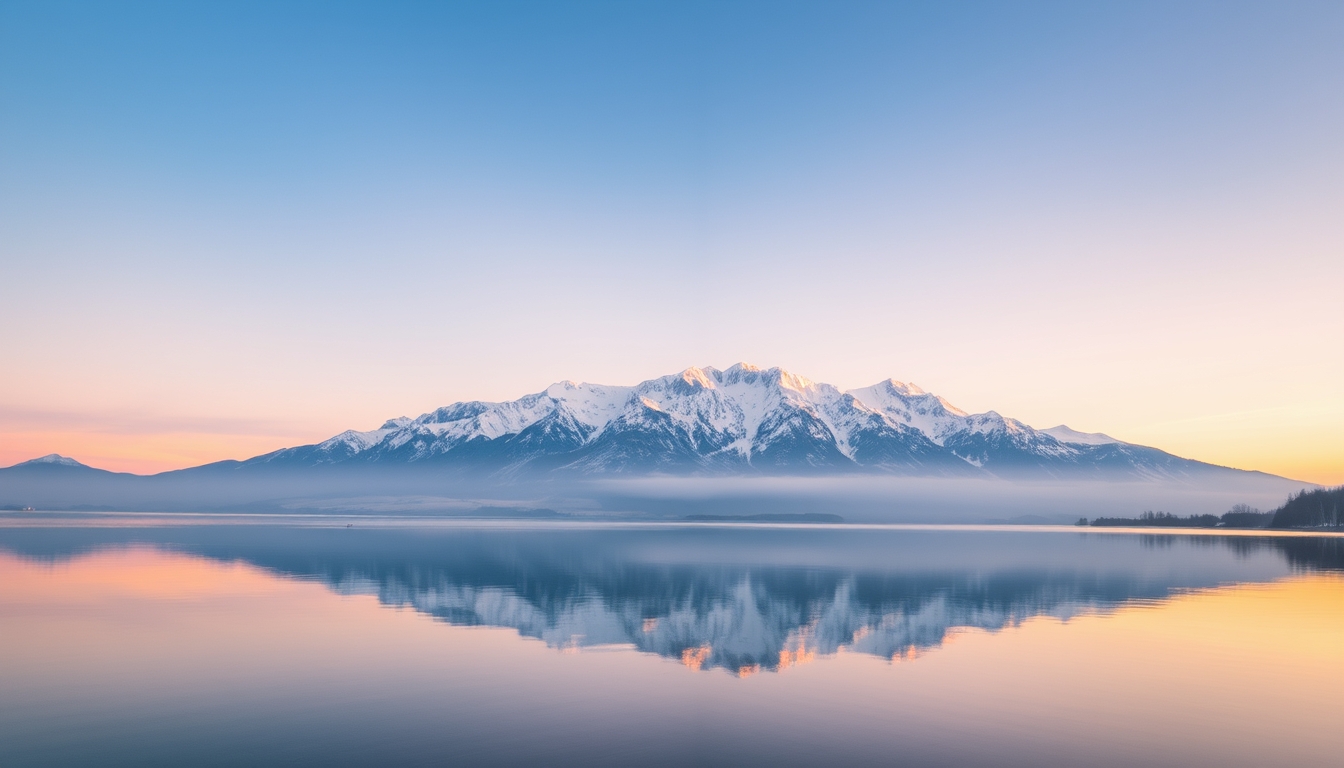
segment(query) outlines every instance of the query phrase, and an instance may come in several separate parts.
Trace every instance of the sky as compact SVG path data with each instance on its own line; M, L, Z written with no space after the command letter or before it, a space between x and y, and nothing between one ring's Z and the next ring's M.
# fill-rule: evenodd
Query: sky
M916 383L970 412L993 409L1041 428L1064 423L1198 459L1324 483L1344 483L1344 11L1340 2L911 3L815 2L118 3L0 0L0 466L54 451L109 470L151 472L262 453L467 399L509 400L564 379L626 385L693 366L773 365L847 389L893 378Z

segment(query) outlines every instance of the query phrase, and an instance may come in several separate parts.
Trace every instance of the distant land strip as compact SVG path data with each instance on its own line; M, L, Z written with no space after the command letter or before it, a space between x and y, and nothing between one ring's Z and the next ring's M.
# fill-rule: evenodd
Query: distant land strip
M746 522L769 523L799 523L826 524L843 523L844 519L841 515L821 513L800 513L794 514L783 513L779 514L731 515L696 514L683 517L682 520L689 522Z
M1163 512L1146 511L1137 518L1102 517L1089 520L1082 517L1076 525L1098 527L1159 527L1248 529L1327 528L1336 529L1344 527L1344 485L1338 488L1309 490L1293 495L1280 507L1270 512L1264 512L1240 503L1221 516L1208 514L1183 517Z

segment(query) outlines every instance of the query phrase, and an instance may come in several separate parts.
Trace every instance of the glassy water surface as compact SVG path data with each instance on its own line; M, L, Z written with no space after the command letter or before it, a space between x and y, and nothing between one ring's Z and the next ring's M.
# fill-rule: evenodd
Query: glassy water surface
M129 517L86 520L7 519L0 532L0 765L296 765L436 764L551 765L1340 765L1344 758L1338 715L1344 687L1344 538L1097 533L1072 530L494 524L305 520L302 525Z

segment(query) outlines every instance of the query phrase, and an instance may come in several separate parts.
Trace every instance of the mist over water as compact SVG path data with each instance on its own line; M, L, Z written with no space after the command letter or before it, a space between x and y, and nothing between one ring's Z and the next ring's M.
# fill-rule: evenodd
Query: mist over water
M1136 516L1147 509L1183 515L1220 514L1240 503L1271 510L1309 484L1255 473L1209 479L1111 480L941 478L844 475L825 477L695 477L655 476L618 478L523 480L477 477L414 469L328 469L309 473L253 472L243 476L223 466L148 477L87 472L51 477L52 472L11 473L0 479L0 505L51 510L352 513L503 517L536 517L538 513L574 518L679 519L694 515L829 514L854 523L980 523L991 522L1074 523L1079 517Z

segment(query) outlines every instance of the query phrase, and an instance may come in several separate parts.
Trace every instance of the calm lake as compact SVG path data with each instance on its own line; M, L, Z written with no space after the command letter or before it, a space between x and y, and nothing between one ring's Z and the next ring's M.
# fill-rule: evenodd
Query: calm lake
M1237 536L1025 528L480 523L407 519L171 516L0 516L0 765L852 765L1339 766L1344 759L1344 539L1323 536Z

